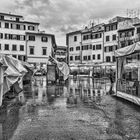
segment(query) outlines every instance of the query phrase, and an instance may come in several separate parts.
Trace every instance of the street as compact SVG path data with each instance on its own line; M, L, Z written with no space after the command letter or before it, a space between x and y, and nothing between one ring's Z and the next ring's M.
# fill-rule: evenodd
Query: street
M94 81L90 78L79 77L76 79L70 78L68 84L64 85L46 85L46 81L45 77L37 76L33 84L32 91L23 94L19 94L17 98L7 102L9 105L6 109L2 109L0 113L0 140L140 140L140 111L139 107L129 102L123 100L119 98L114 97L108 93L110 88L110 84L109 80L96 80Z

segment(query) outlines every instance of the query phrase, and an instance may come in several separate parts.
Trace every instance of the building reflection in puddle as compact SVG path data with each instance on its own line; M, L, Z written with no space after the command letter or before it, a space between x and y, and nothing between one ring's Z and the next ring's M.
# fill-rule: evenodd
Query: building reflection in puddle
M19 121L19 111L22 105L24 106L24 111L22 107L22 114L26 113L33 116L37 115L36 108L38 106L46 105L50 105L54 103L56 99L57 98L62 97L68 99L64 101L74 104L95 102L99 104L101 102L102 98L102 97L105 93L104 85L98 84L94 85L92 79L86 79L82 78L78 80L69 79L69 84L67 85L47 85L46 87L46 82L45 78L39 78L39 77L34 80L34 85L31 87L26 87L26 91L24 93L20 93L16 99L15 101L17 105L13 105L11 108L7 108L3 110L5 111L1 113L0 118L0 139L7 140L9 140L12 136L17 128ZM22 104L18 104L19 102Z
M84 80L84 78L82 79L73 81L73 79L70 79L69 82L69 88L68 86L69 93L68 98L73 98L74 101L76 97L76 99L78 102L80 97L80 101L82 101L84 103L88 103L95 102L96 104L100 104L100 103L102 99L103 95L105 95L107 91L106 84L104 83L98 83L100 82L93 83L93 80L91 78L87 79L86 78Z

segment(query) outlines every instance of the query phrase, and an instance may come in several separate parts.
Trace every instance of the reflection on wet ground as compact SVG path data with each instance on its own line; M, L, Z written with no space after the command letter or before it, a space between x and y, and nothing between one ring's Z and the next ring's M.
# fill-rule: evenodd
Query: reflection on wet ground
M110 140L140 140L140 114L139 107L121 99L117 99L108 94L110 84L108 80L97 80L93 81L89 78L84 78L78 77L78 79L69 79L68 85L46 85L46 81L45 77L37 77L33 84L32 90L27 88L24 94L20 93L18 97L10 101L8 101L8 105L0 111L0 140Z

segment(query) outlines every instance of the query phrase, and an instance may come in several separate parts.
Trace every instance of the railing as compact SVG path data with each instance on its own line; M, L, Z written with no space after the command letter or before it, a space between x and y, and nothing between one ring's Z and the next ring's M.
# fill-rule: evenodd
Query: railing
M117 82L117 91L119 91L132 95L140 97L140 90L139 92L140 86L140 82L138 81L130 81L123 79L118 79Z

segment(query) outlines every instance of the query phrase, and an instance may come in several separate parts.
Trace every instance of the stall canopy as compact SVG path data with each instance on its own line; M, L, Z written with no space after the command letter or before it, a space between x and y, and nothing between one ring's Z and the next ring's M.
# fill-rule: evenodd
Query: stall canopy
M115 51L115 56L118 57L130 55L135 52L140 51L140 42L136 42L138 43L135 43L129 46L119 49Z
M64 80L68 79L70 71L68 65L64 62L59 62L54 58L51 56L49 56L49 61L54 64L56 65L59 70L63 75Z
M11 86L14 85L17 87L20 87L23 76L27 73L27 68L26 70L25 66L29 68L32 68L26 63L24 63L10 56L5 55L1 54L0 55L0 89L1 87L0 92L0 106L2 103L2 99L4 94L9 91Z

